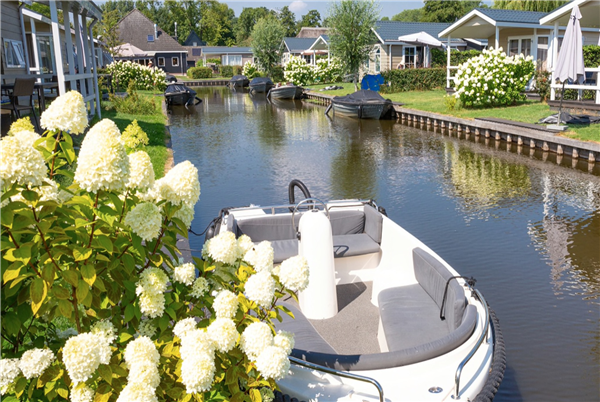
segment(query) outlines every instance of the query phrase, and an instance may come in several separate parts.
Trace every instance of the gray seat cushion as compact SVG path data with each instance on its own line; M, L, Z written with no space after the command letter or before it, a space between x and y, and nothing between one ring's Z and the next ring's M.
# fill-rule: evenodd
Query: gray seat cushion
M274 252L274 263L278 264L291 257L298 255L299 248L298 245L298 240L294 239L288 240L277 240L271 242Z
M344 210L331 210L329 214L332 231L333 236L339 235L358 234L364 232L365 220L365 215L362 211Z
M382 240L382 236L383 218L381 214L374 208L366 204L364 207L365 223L364 232L368 234L374 241L380 244Z
M369 235L362 233L361 234L345 235L341 235L333 236L333 241L334 255L336 258L353 256L379 252L380 250L379 244L374 241Z
M386 289L381 292L378 297L380 317L383 327L389 351L394 351L417 346L436 340L450 333L447 322L439 319L439 308L419 284Z

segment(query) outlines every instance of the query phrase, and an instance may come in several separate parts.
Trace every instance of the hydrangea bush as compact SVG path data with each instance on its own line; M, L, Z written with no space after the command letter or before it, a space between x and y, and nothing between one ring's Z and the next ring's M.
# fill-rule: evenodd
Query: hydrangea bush
M136 89L141 90L156 90L163 91L166 87L166 73L162 70L158 68L145 66L140 64L129 61L114 61L106 67L108 73L113 75L112 76L113 81L126 86L132 79L136 84Z
M482 51L481 55L470 59L458 67L455 80L455 96L460 99L463 105L468 107L477 106L493 106L510 105L525 99L524 91L535 70L531 55L525 58L522 54L517 56L507 56L501 48Z
M242 71L242 75L246 76L248 79L252 79L256 77L259 77L261 74L256 64L250 61L247 61L243 66Z
M289 311L276 303L278 299L302 290L308 285L308 267L305 259L296 256L274 267L273 249L268 241L255 245L249 237L226 232L205 242L201 258L182 262L176 235L187 236L200 190L197 170L188 160L177 165L161 179L155 179L149 156L139 147L145 141L127 141L113 122L106 119L93 125L84 139L77 157L71 136L82 134L87 124L82 96L73 91L56 99L42 116L43 136L34 133L30 124L20 121L12 126L10 136L0 139L0 161L2 272L2 358L0 362L0 393L5 401L33 401L68 400L80 402L187 401L260 401L272 394L276 381L287 374L294 342L292 334L275 330L272 320ZM143 138L134 124L124 132L136 132L135 138Z
M314 81L318 83L325 83L338 82L342 80L342 76L343 74L342 70L341 65L335 58L329 60L323 59L317 60L316 65L314 68Z
M307 64L303 58L295 56L291 56L288 62L285 67L284 76L286 81L291 82L295 85L306 85L311 84L314 80L314 70L311 65Z

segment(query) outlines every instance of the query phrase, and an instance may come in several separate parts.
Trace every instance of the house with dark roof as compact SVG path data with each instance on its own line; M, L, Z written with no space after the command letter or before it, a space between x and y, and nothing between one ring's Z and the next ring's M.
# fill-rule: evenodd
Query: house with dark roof
M184 48L188 49L187 60L188 68L196 66L197 62L202 60L202 46L206 46L206 42L202 41L195 31L192 30L183 44Z
M541 22L549 13L539 12L482 8L476 8L457 21L440 32L438 36L442 41L451 42L457 38L486 38L490 47L497 48L502 47L507 55L517 55L532 56L539 68L551 70L553 60L551 55L558 51L566 26L556 26ZM598 44L599 28L582 27L583 45L592 44ZM452 72L456 67L448 65L448 87L453 79ZM594 17L598 22L598 14Z
M187 55L188 51L172 37L161 29L158 25L153 22L137 9L134 9L123 18L119 23L119 35L121 43L128 43L144 51L145 55L136 61L147 65L151 60L153 65L169 73L181 74L185 74L188 66L187 61Z
M412 68L421 66L424 59L426 48L417 44L404 42L398 39L398 37L424 32L434 37L438 37L439 33L450 25L449 23L431 23L411 22L389 21L377 21L375 25L372 29L375 34L377 41L373 49L368 66L368 73L376 73L393 69L402 68ZM451 41L450 45L452 49L464 50L473 46L464 40L455 38Z
M282 54L282 64L285 66L290 60L290 58L294 56L303 58L308 64L314 65L316 62L316 52L310 52L309 50L316 40L316 38L285 37L282 42L283 51Z
M250 47L204 46L202 49L202 58L205 66L208 59L212 59L217 58L221 60L221 65L242 66L248 61L253 62L253 53Z

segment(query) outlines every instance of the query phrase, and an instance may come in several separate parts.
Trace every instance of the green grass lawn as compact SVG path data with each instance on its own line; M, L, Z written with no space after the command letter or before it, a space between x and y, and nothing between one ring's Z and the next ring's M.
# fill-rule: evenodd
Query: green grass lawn
M156 106L154 113L151 115L138 115L118 113L114 110L108 110L105 108L110 102L102 102L102 119L107 118L113 120L122 132L134 119L137 119L139 125L146 133L149 139L149 143L146 150L150 157L152 162L156 178L164 177L164 169L169 153L165 143L165 132L166 118L163 113L161 104L163 99L161 96L155 96L154 91L138 91L139 96L145 96L152 97ZM97 118L89 124L91 125L96 122Z

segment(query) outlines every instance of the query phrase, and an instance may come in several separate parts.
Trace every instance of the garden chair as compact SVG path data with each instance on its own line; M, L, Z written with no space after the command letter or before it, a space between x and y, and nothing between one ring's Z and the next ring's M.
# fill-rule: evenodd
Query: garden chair
M36 79L32 77L33 78L15 78L14 87L12 91L9 95L10 103L9 105L2 105L3 110L10 108L15 119L21 118L21 112L25 110L31 110L35 127L39 128L38 119L35 112L35 107L33 102L34 90ZM28 104L19 104L19 97L29 97Z

